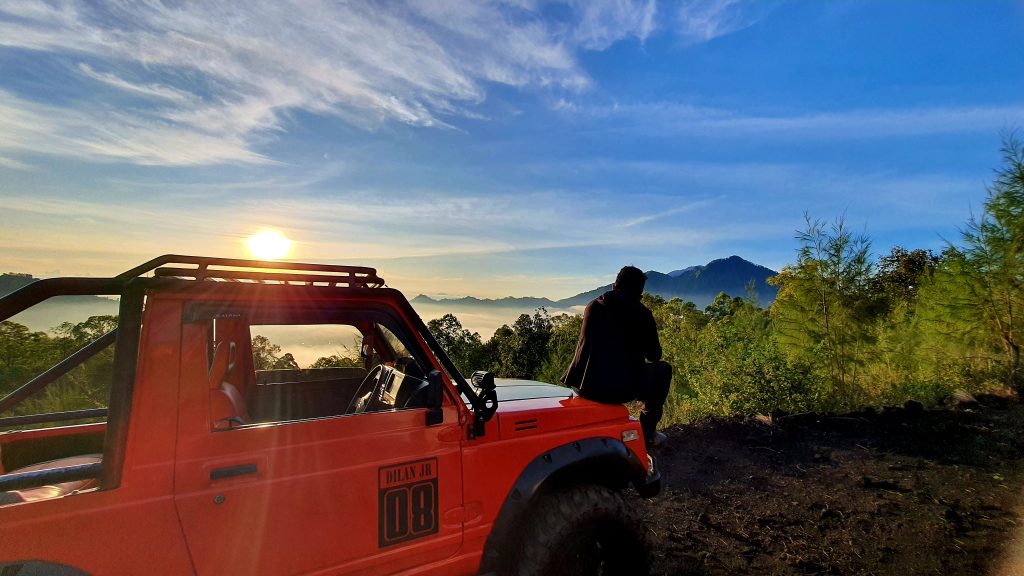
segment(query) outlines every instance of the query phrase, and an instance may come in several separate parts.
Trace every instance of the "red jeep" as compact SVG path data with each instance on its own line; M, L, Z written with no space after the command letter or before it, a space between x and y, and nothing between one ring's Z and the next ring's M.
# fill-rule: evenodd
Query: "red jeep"
M102 574L552 574L641 573L646 571L645 537L621 493L630 484L644 497L657 494L661 481L637 423L622 406L598 404L578 397L569 389L531 381L499 380L479 371L468 381L460 374L400 292L387 288L372 268L252 261L167 255L112 278L60 278L41 280L0 299L0 321L55 295L118 295L118 327L0 398L0 573L5 576ZM111 345L110 393L107 407L39 414L25 413L28 399ZM264 351L269 341L289 350L284 361L269 365ZM324 354L312 367L300 368L299 357Z

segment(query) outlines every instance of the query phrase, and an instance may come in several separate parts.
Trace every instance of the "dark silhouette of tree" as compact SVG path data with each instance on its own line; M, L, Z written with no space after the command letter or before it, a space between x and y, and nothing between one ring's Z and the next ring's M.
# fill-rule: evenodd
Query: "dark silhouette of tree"
M898 246L892 248L890 254L879 258L875 273L870 282L870 287L877 300L877 313L884 314L899 305L910 305L916 301L921 285L931 277L940 261L940 257L933 254L930 250L918 249L910 251Z
M292 369L299 369L298 364L291 353L284 353L281 357L275 360L271 368L277 370Z
M267 370L274 369L275 364L278 360L278 356L281 352L281 347L275 344L272 344L268 338L262 335L256 335L252 337L252 350L255 368L257 370Z
M315 369L337 367L361 367L362 363L358 360L350 357L335 354L328 356L319 358L314 362L309 367Z

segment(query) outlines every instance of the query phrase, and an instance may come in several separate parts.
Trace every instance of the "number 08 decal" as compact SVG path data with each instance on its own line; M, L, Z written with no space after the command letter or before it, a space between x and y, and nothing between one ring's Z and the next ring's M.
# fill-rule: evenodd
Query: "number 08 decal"
M378 516L379 520L379 547L385 547L438 532L438 516L437 459L433 458L379 468Z

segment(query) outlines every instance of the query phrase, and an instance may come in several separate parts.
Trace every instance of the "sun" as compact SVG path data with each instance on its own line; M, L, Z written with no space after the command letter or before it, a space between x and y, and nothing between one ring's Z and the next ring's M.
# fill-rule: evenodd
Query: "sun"
M292 241L284 236L278 231L270 229L263 229L246 240L247 247L251 255L256 258L262 260L276 260L284 258L288 255L291 249Z

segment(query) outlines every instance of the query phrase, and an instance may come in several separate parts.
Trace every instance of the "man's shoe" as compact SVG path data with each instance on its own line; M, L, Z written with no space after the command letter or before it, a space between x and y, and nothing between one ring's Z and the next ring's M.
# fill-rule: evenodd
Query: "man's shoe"
M659 447L664 445L667 441L667 437L664 433L656 431L652 438L647 439L647 446L653 448Z

